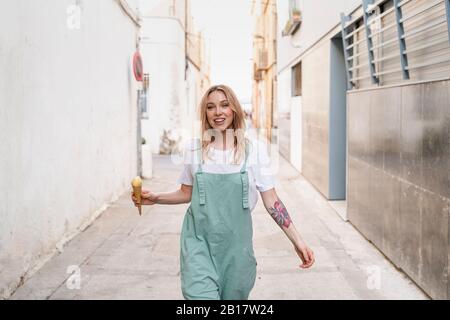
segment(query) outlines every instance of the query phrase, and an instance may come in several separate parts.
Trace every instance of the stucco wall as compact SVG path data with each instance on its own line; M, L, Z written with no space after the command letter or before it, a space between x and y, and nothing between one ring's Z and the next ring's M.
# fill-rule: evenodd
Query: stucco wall
M149 74L150 85L148 91L148 103L149 119L142 122L143 135L150 144L154 153L158 153L163 129L176 128L182 127L186 112L185 63L185 46L183 21L176 17L171 17L167 15L148 14L143 20L142 36L144 37L141 46L144 62L144 71ZM162 4L163 8L168 4Z
M80 28L68 28L68 9L75 1L49 0L45 1L17 0L2 1L0 9L0 155L0 280L0 297L7 297L19 282L21 277L29 274L55 252L55 248L77 233L80 227L96 217L108 204L128 189L130 180L137 173L136 112L136 85L130 69L130 59L136 48L137 27L123 11L117 1L80 1Z

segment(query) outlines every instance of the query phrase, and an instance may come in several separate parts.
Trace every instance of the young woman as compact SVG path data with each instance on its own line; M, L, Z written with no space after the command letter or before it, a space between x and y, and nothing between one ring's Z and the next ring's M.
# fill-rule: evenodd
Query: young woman
M185 153L185 167L178 181L181 186L179 190L167 193L155 193L143 190L141 205L190 203L184 218L181 234L181 250L180 257L181 285L183 296L187 299L201 299L246 300L254 285L256 274L256 261L254 255L252 239L253 234L251 212L256 204L258 190L267 210L292 243L297 254L302 261L301 268L310 268L314 262L314 255L299 235L285 207L275 191L273 177L262 173L261 163L268 163L267 151L261 143L249 141L245 136L245 116L238 100L232 90L227 85L212 86L205 94L201 102L200 111L202 134L202 140L193 141L189 144ZM132 199L136 206L136 199L132 193Z

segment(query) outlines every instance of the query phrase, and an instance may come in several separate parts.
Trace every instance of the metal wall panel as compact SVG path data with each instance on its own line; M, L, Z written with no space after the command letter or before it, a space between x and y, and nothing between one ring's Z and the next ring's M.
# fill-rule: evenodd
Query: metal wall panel
M348 148L349 152L348 173L348 219L394 263L401 268L432 297L438 299L449 299L448 278L450 195L450 81L441 81L398 87L392 87L383 89L352 91L348 93Z
M450 170L450 147L449 143L450 135L450 119L448 82L442 82L440 83L431 83L423 85L423 116L422 120L424 125L422 150L423 158L423 186L432 192L438 194L443 197L450 198L450 182L448 174Z
M401 185L401 181L398 179L382 171L381 182L377 185L382 186L381 192L382 197L376 206L382 214L383 233L380 248L385 255L389 257L394 264L398 266L401 265L402 247L400 244L402 237L400 237L402 224L401 223L400 209Z
M422 192L418 186L401 181L400 180L401 188L400 198L397 200L400 205L400 227L398 236L400 240L399 242L401 251L400 256L400 264L398 267L402 268L412 279L422 287L425 285L420 280L419 271L421 267L420 259L421 236L421 196ZM442 250L443 248L437 249L435 250Z
M401 125L402 131L401 157L402 163L402 171L401 178L415 185L423 185L423 166L422 155L423 135L424 125L422 120L423 108L423 86L405 86L402 90L402 121Z
M440 299L450 299L447 295L448 275L448 252L447 248L448 240L449 209L450 205L450 199L442 197L435 193L429 192L421 192L421 219L420 224L421 228L420 263L420 278L424 290L433 297Z

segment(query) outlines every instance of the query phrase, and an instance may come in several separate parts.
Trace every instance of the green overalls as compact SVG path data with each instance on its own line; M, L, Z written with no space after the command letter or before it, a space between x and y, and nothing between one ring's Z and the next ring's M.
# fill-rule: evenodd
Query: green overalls
M254 285L256 274L256 260L254 256L252 237L253 233L251 213L249 207L249 186L248 173L246 169L248 150L246 145L245 159L240 172L228 174L217 174L202 172L201 155L198 170L195 175L191 203L186 212L181 233L180 247L181 287L184 299L246 300Z

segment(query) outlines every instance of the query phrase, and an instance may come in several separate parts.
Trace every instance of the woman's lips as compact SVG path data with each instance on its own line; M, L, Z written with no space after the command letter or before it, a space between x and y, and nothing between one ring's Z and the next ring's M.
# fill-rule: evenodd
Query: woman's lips
M214 123L219 124L219 125L224 123L225 121L225 119L223 118L221 119L216 119L215 118Z

